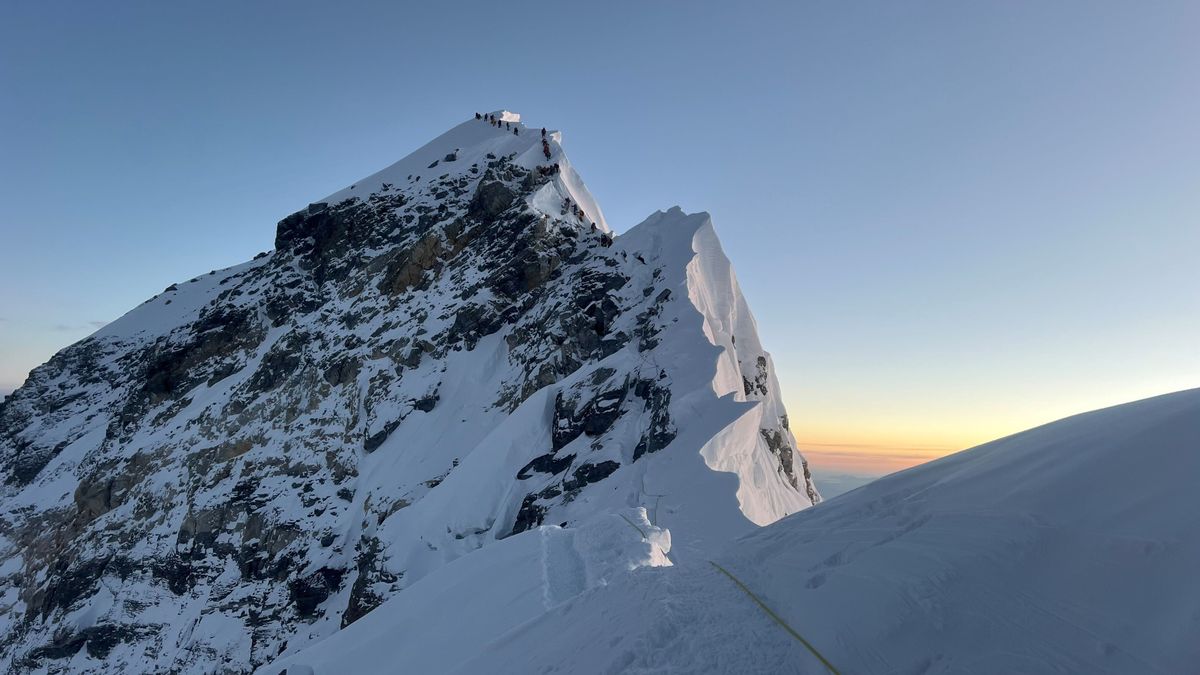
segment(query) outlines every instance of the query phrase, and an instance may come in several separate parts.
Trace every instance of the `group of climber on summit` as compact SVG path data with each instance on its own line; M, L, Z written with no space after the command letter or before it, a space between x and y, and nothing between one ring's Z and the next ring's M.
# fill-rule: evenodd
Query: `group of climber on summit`
M514 135L519 135L519 127L512 126L510 122L496 119L495 115L484 115L479 113L475 113L475 119L487 121L493 126L499 128L510 129Z
M476 112L475 119L486 121L492 126L498 128L510 129L514 135L519 135L519 126L513 126L510 122L499 119L493 114L483 114ZM543 127L541 130L542 150L546 159L551 159L551 152L547 138L547 130Z

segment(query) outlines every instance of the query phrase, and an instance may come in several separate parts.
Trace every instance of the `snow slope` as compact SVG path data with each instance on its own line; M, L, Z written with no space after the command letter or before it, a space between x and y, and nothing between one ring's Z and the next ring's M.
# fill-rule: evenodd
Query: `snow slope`
M713 557L845 673L1191 673L1200 665L1200 492L1200 388L1082 414L1011 436L880 480L744 536ZM825 667L705 559L674 555L674 567L638 569L595 587L529 621L517 615L510 630L486 643L461 645L454 658L426 672L491 673L822 673ZM420 646L392 650L385 640L358 634L355 625L336 643L314 645L291 663L325 664L333 649L357 673L389 672L390 664L428 656ZM474 563L492 574L508 574L492 550L473 553ZM353 652L339 647L361 638ZM313 673L338 672L318 665Z
M643 509L603 513L567 530L553 525L510 538L479 553L467 555L442 567L347 630L335 634L306 651L262 668L261 673L277 673L285 669L291 674L394 672L396 663L403 663L406 672L423 673L447 672L480 653L482 648L511 630L591 588L604 585L633 569L670 565L665 554L671 549L667 532L650 524Z

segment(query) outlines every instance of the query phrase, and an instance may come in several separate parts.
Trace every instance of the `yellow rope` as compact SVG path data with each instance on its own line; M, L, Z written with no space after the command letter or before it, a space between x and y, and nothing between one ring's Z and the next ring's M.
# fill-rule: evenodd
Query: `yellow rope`
M776 622L780 625L793 637L808 649L834 675L840 675L838 670L816 650L816 648L791 627L778 615L773 611L729 571L714 561L709 561L714 567L730 579Z

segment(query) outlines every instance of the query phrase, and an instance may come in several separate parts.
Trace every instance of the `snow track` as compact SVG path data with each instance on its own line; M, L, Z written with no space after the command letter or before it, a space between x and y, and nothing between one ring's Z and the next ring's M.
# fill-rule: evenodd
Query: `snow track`
M551 526L541 528L542 556L545 604L548 610L576 596L587 588L587 572L585 564L574 545L576 531Z
M548 612L567 607L594 588L623 583L623 578L644 568L669 565L666 554L670 547L669 534L649 524L642 509L630 509L625 512L600 514L576 527L547 526L513 536L448 563L421 580L356 623L309 648L260 669L261 675L278 675L283 669L304 668L315 675L393 673L395 663L404 662L406 673L445 673L518 637L528 622ZM647 534L642 536L621 520L622 515Z

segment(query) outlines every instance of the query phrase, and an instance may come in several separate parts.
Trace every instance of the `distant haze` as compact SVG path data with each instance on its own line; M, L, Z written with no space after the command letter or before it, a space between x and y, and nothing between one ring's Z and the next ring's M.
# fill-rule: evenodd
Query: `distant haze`
M827 500L858 488L877 479L879 475L866 475L826 472L818 469L813 475L814 481L823 498Z

